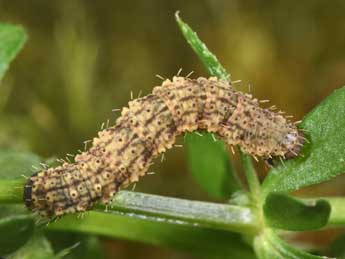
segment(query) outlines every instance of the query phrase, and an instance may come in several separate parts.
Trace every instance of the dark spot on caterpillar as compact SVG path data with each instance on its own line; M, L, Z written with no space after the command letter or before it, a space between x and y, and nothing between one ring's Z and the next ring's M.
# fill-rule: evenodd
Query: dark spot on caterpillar
M162 86L155 87L152 94L129 102L129 107L123 109L121 115L113 126L101 131L90 149L76 156L74 163L65 163L60 166L43 170L33 175L28 179L24 188L23 196L26 207L37 212L44 217L60 216L69 213L84 211L91 208L95 202L99 200L107 204L119 188L136 181L146 173L151 163L152 159L173 146L176 136L188 131L207 130L214 133L228 145L238 145L244 152L264 158L267 163L273 163L273 157L281 157L287 159L295 157L300 153L303 142L303 137L294 124L289 122L281 115L260 107L257 100L239 91L235 91L228 82L214 78L200 78L193 80L180 77L174 77L173 81L167 80L163 82Z

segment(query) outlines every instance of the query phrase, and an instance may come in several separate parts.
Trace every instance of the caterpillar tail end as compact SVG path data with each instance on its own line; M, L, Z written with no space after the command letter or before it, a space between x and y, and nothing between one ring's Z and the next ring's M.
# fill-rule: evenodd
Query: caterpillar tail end
M28 209L32 211L33 209L32 192L32 190L33 182L31 178L32 177L28 178L25 184L23 192L23 199L24 203L27 208Z

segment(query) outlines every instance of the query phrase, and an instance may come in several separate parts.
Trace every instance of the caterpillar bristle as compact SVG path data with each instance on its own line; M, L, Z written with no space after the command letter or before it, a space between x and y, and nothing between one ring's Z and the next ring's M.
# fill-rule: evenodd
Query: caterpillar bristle
M232 84L237 84L242 82L242 80L235 80L230 83Z
M177 72L176 76L180 76L181 72L182 72L182 68L179 68L178 72Z
M188 78L195 72L193 71L192 71L186 75L186 78Z
M142 90L140 90L138 94L137 98L140 98L142 93Z
M163 81L165 80L165 78L158 74L155 75L155 76Z

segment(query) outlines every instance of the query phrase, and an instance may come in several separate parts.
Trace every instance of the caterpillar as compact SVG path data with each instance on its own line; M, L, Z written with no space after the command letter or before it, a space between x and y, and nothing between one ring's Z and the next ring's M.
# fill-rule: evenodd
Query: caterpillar
M69 213L82 212L90 209L98 201L108 204L119 188L135 182L146 173L153 159L173 146L176 137L182 133L200 130L206 130L215 134L228 145L238 145L243 152L266 159L277 157L288 159L295 157L300 153L304 137L296 125L280 114L259 106L259 101L250 95L235 90L229 82L214 77L208 78L201 77L193 79L175 76L172 81L168 79L163 82L161 86L154 87L152 94L130 101L127 107L123 108L120 116L116 121L115 125L100 131L89 149L75 156L74 162L69 163L65 162L61 165L54 168L43 169L30 177L25 184L23 198L27 208L38 213L42 217L57 217Z

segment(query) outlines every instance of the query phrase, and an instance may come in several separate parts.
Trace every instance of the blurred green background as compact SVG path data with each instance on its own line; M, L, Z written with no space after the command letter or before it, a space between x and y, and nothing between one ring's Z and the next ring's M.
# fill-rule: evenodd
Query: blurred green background
M295 120L299 120L333 90L345 84L345 1L230 1L222 0L184 1L180 0L170 1L87 1L65 0L54 1L38 0L22 1L0 1L0 21L24 25L29 35L29 41L14 62L0 86L0 149L31 150L47 158L63 156L83 148L83 142L95 136L102 123L108 120L113 123L119 114L110 111L125 106L130 98L131 90L136 97L141 90L144 95L150 93L153 87L162 83L154 74L170 78L182 67L182 76L194 71L194 76L208 76L200 62L183 38L174 20L174 12L180 9L182 18L196 30L201 38L216 55L232 76L232 80L242 79L242 83L236 85L239 90L250 91L259 99L268 99L280 109L295 116ZM164 163L156 163L151 170L158 174L148 176L136 186L136 190L163 195L202 200L209 199L188 173L184 148L175 148L167 153ZM192 258L187 254L130 242L103 240L109 258L141 258L144 253L149 258ZM344 195L345 177L333 181L305 189L301 195ZM319 242L324 242L334 234L327 232Z

